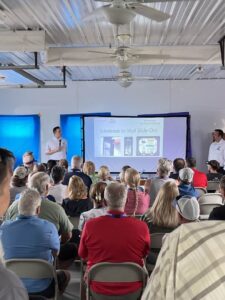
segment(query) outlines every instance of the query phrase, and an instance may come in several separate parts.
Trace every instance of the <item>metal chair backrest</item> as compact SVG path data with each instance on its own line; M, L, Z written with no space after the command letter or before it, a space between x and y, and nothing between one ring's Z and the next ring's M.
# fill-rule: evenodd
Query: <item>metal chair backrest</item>
M207 191L211 191L216 192L219 188L219 183L221 182L217 181L208 181Z
M163 233L152 233L151 236L151 249L153 249L160 250L162 246L162 242L163 238L166 233L165 232Z
M208 218L210 214L214 208L222 206L222 204L210 204L204 203L200 205L200 219L208 219Z
M207 193L203 195L198 199L199 205L204 204L223 204L223 198L221 194L219 193Z
M109 283L114 283L112 282L119 283L117 282L124 283L134 282L141 281L142 283L142 287L138 293L139 294L135 293L127 295L122 295L122 300L123 299L135 300L140 299L142 293L145 287L147 278L147 274L146 270L137 264L128 262L124 263L114 263L102 262L104 263L99 263L90 268L88 275L87 300L88 299L98 300L103 299L108 299L111 297L116 300L121 296L109 296L93 293L90 287L91 281ZM113 290L113 285L112 288Z
M195 187L195 189L197 192L199 196L198 197L198 198L205 194L206 194L207 190L205 188L201 187Z
M9 259L11 260L6 260L5 263L6 267L16 274L19 278L40 279L45 279L49 278L54 279L55 283L55 294L54 299L58 299L57 298L58 285L56 272L54 266L48 262L44 260L38 259Z
M223 205L223 198L221 194L219 193L207 193L199 198L198 200L200 207L200 219L208 219L208 217L212 211L215 207L218 207Z

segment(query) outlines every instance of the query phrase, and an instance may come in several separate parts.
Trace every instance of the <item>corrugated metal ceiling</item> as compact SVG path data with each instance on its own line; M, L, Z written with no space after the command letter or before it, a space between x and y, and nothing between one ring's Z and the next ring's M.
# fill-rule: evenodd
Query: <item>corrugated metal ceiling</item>
M33 30L42 29L46 31L48 45L54 47L62 46L71 47L107 47L110 45L116 48L117 42L115 38L116 34L116 28L105 20L97 19L86 22L82 19L95 9L106 3L89 0L0 0L0 6L2 10L0 14L0 30ZM145 4L158 9L171 15L170 19L162 23L157 23L140 16L135 17L131 24L119 27L120 33L129 33L131 36L129 46L141 47L146 46L207 45L212 45L217 44L219 39L225 35L225 0L198 0L196 1L179 1L149 4ZM139 77L147 76L155 80L180 79L198 79L225 78L225 71L220 71L220 65L205 65L202 72L196 74L196 65L149 65L131 66L130 70L134 76ZM81 66L79 67L70 67L69 70L72 80L86 80L113 79L118 73L118 68L114 66ZM0 63L27 64L33 63L33 55L30 53L0 53ZM39 70L28 71L32 74L43 80L59 80L63 78L60 69L55 67L47 67L43 65Z

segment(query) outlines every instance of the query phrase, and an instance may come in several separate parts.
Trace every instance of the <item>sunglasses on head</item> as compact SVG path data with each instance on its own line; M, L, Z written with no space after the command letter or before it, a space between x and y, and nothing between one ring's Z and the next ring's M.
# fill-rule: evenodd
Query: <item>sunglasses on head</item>
M36 161L34 160L24 163L25 165L29 165L34 163Z

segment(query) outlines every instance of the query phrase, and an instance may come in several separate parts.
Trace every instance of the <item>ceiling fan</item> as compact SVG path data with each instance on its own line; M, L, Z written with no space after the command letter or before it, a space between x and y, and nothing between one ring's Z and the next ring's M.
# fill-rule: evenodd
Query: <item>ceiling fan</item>
M134 19L136 15L140 15L157 22L162 22L170 18L170 15L152 7L147 6L142 4L145 3L174 2L178 0L95 0L93 1L100 2L106 2L111 3L103 6L96 9L90 14L83 19L85 20L89 20L97 17L102 15L107 18L110 23L117 25L123 25L128 24ZM180 1L198 1L196 0L179 0Z
M158 59L162 61L162 63L164 59L166 59L170 58L170 55L157 54L139 53L134 53L134 49L131 49L130 47L126 46L118 46L112 53L100 51L90 50L87 52L98 54L103 56L108 55L109 59L114 59L114 64L118 67L123 70L127 69L130 65L139 63L143 61L154 59ZM138 50L139 49L135 49L137 52Z

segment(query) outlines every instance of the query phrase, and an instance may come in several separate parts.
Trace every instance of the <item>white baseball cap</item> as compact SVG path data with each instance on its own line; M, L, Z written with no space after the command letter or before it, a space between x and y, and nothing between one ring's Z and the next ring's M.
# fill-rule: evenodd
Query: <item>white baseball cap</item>
M191 183L193 179L194 173L194 171L190 168L184 168L180 170L179 173L179 178L183 181L187 181L185 182Z
M200 207L197 198L186 195L187 196L183 196L180 198L176 199L174 205L180 215L184 218L191 221L195 221L199 219L200 211Z

